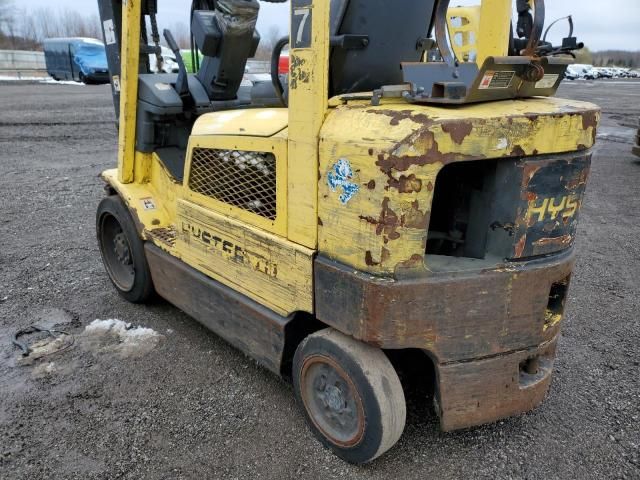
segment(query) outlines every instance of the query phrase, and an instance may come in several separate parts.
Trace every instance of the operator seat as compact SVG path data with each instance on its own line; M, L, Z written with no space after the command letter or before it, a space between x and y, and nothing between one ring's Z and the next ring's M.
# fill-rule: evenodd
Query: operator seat
M404 83L400 66L401 62L420 62L424 50L421 45L428 37L433 25L435 10L435 0L331 0L331 20L330 25L332 40L344 35L364 35L368 37L368 44L363 48L347 48L335 46L331 49L330 60L330 96L356 92L372 91L386 85L393 85Z
M331 0L329 33L331 38L329 97L348 93L372 91L386 85L393 85L403 83L403 79L400 62L419 62L423 54L422 42L428 37L434 22L435 0ZM253 106L281 106L272 83L267 81L256 83L251 92L251 102ZM366 36L368 44L363 48L352 48L340 46L342 36ZM288 99L288 83L283 81L284 97ZM388 31L394 31L393 36L388 35Z

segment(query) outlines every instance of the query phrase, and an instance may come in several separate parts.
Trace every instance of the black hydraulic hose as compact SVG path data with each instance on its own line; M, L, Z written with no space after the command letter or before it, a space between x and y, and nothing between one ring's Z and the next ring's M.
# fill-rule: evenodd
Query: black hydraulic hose
M542 36L545 20L545 0L534 0L534 17L533 26L527 47L525 51L525 56L534 56Z
M569 23L570 30L569 33L569 37L572 37L574 28L573 20L571 15L570 15L563 17L559 18L550 24L545 31L543 37L543 42L546 42L546 39L549 32L552 27L557 23L563 20L567 19Z
M279 62L282 51L285 46L289 44L289 37L287 36L279 40L274 47L271 59L271 78L277 97L285 108L289 105L284 95L284 89L279 76Z

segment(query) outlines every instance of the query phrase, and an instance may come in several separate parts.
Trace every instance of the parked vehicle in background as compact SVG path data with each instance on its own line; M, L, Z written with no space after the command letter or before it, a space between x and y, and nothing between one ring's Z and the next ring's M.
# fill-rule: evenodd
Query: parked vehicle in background
M565 79L572 80L583 79L587 80L619 78L640 78L640 72L628 68L618 67L593 67L592 65L576 64L569 66L565 74Z
M110 83L106 54L104 45L100 40L89 38L51 38L44 41L45 60L48 74L55 80L68 80L86 83Z
M168 48L164 46L161 46L161 53L163 61L162 72L158 72L157 62L157 58L155 54L150 54L149 57L150 67L150 71L154 73L178 73L179 69L175 54Z

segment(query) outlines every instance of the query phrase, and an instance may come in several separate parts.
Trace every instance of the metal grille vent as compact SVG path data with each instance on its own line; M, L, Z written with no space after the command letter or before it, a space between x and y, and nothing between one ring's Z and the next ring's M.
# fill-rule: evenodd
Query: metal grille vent
M172 227L168 227L164 228L158 228L150 230L147 230L147 234L153 239L163 243L170 247L174 247L176 242L176 230Z
M272 220L276 220L276 159L272 153L200 148L194 148L189 182L189 187L192 191L215 199Z

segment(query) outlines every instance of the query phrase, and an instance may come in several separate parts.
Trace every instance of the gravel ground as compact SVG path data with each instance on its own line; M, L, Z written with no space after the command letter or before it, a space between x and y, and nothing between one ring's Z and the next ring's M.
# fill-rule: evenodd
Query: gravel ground
M520 478L533 479L640 478L640 388L638 364L640 288L639 161L629 154L640 111L640 82L569 82L560 90L563 96L593 101L603 106L604 120L595 154L592 177L582 214L578 247L579 255L554 379L547 401L533 413L460 433L440 434L433 410L412 401L405 435L392 451L367 467L345 465L311 437L296 407L291 386L265 370L176 309L162 302L148 307L129 305L114 292L101 265L94 235L94 211L103 194L98 173L116 162L116 134L108 86L0 85L0 478L132 478L405 478ZM75 335L75 344L65 351L25 364L10 343L10 334L35 322L54 325ZM155 330L156 334L136 336L131 348L121 348L127 341L101 328L84 329L96 319L118 319Z

